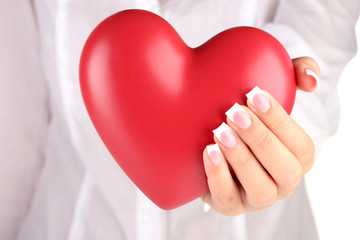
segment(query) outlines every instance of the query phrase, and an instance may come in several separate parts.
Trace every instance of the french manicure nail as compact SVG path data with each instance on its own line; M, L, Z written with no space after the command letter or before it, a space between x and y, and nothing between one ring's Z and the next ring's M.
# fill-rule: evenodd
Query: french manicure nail
M223 145L229 148L234 148L236 145L236 139L234 134L227 124L226 123L222 123L217 129L213 130L214 135L218 138Z
M313 77L316 81L316 89L319 89L320 87L320 79L318 75L312 70L308 68L306 68L305 71L306 75Z
M226 113L226 115L235 125L241 129L247 129L251 124L251 119L249 115L243 107L242 107L237 103L235 103Z
M259 111L264 113L268 111L270 108L270 103L268 98L260 88L256 86L256 87L247 94L246 95L248 99L255 108Z
M203 203L203 209L205 213L209 211L211 208L211 206L206 203Z
M221 163L222 155L221 151L218 145L219 144L212 144L214 145L209 145L205 148L207 148L208 155L210 159L211 162L215 165L219 165Z

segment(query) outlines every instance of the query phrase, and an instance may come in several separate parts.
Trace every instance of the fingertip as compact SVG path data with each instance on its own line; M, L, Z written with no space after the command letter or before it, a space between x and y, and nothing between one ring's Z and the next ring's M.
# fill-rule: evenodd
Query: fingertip
M212 205L211 196L210 192L207 193L200 197L201 201L202 199L203 205L203 209L205 213L209 211L212 207L210 206Z
M204 168L207 175L208 173L208 172L210 161L208 152L208 148L206 147L205 146L203 153L203 160Z
M224 158L219 146L216 142L215 144L211 144L206 146L203 153L203 162L206 174L208 178L210 177L221 169L222 162L224 161Z
M220 164L222 160L222 154L218 144L212 144L214 145L209 145L206 147L207 149L208 156L212 164L216 166Z
M308 92L312 92L320 88L320 70L319 66L316 61L312 58L308 57L301 57L299 58L293 59L293 62L295 70L295 75L297 83L298 89Z
M310 78L312 83L314 84L315 82L315 87L314 85L313 89L316 90L320 88L320 78L318 74L313 70L309 68L306 68L305 71L306 76L307 74L307 78Z

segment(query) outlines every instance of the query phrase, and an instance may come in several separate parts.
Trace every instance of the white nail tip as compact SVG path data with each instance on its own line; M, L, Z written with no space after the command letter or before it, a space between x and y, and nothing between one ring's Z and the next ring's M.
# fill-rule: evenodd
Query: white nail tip
M231 130L227 124L223 122L217 129L213 130L214 135L220 140L221 133L228 130L231 131Z
M212 144L214 145L210 145L206 146L208 154L209 154L213 151L221 152L220 148L219 148L218 144Z
M320 80L318 75L312 70L308 68L305 70L305 72L306 74L315 78L316 82L316 89L319 89L320 87Z
M246 111L242 106L237 103L236 103L225 113L228 118L233 122L234 122L234 118L233 117L235 112L239 111L243 111L246 112Z
M209 211L211 209L210 204L209 206L206 202L205 204L204 202L203 209L205 213Z
M253 103L253 97L257 94L263 94L264 96L264 92L257 86L253 88L250 92L246 94L246 96L251 103Z

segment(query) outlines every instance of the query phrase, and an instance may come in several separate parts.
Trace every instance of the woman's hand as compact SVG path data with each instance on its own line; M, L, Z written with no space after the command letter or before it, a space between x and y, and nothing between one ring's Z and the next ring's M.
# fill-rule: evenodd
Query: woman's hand
M208 180L210 192L203 196L202 200L208 204L214 209L226 215L238 215L244 212L258 210L272 205L276 200L289 197L298 186L304 174L310 170L313 165L314 157L314 145L311 139L301 127L291 118L277 101L268 93L257 88L248 94L247 106L234 105L227 113L227 121L214 131L214 139L216 144L207 146L203 154L204 165ZM313 59L304 57L293 60L298 88L309 92L314 91L319 85L318 77L320 73L318 65Z

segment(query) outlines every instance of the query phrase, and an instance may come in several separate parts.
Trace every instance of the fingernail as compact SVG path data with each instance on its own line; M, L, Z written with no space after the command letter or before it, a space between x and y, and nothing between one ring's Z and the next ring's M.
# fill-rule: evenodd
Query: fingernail
M227 124L223 123L217 128L218 129L213 130L214 135L218 138L223 145L229 148L234 148L236 145L236 139L234 134Z
M256 86L256 87L247 94L246 95L248 99L255 108L259 111L264 113L268 111L270 108L270 103L268 98L260 88Z
M320 87L320 79L318 75L312 70L308 68L306 68L305 71L306 75L310 76L314 78L316 82L316 89L319 89Z
M243 107L242 107L237 103L235 103L226 113L226 115L235 125L241 129L247 129L251 124L251 119L249 115Z
M210 159L211 162L215 165L219 165L221 163L222 155L221 151L218 145L219 144L212 144L214 145L209 145L205 148L207 148L208 155Z
M205 213L209 211L211 208L211 206L206 203L203 203L203 209Z

